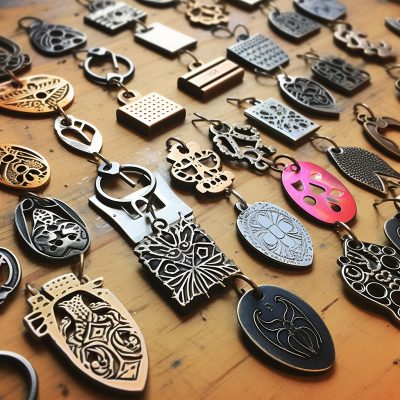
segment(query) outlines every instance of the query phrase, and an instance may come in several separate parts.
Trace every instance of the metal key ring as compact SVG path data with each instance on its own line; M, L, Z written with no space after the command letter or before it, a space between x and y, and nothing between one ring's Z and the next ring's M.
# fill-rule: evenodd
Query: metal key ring
M131 79L133 75L135 70L135 66L132 61L128 58L119 54L116 54L109 50L103 47L98 47L96 48L92 48L88 50L88 55L83 65L84 73L87 79L99 84L106 85L112 84L113 80L121 83L125 83ZM91 67L96 62L100 60L112 60L114 68L114 72L108 72L105 76L98 74L94 73ZM119 68L118 66L119 62L128 68L127 72L123 74L116 72Z
M19 283L21 279L21 268L19 263L16 257L13 253L8 250L4 248L0 248L0 268L4 263L8 268L8 277L6 281L0 286L0 305L4 303L9 295L15 290Z
M22 367L24 374L27 378L28 388L28 393L26 399L29 400L36 400L38 392L38 379L35 370L29 361L20 355L16 353L10 351L0 350L0 361L2 360L6 362L10 361L16 363L20 367Z

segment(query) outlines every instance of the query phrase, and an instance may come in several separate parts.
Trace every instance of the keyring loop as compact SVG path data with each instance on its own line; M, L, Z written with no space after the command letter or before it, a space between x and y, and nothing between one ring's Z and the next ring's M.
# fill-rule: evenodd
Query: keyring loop
M42 24L44 21L36 17L30 16L26 16L21 18L20 18L17 23L18 27L24 29L24 30L28 30L30 26L25 26L23 23L23 21L31 20L29 21L36 22Z
M15 75L13 71L8 68L4 67L3 66L2 71L3 71L7 74L16 85L19 88L23 87L23 84L21 80Z
M342 241L344 241L345 239L356 240L354 241L359 241L356 235L355 234L348 225L340 221L336 221L333 225L336 232L339 236ZM347 234L347 235L342 234L341 230L343 230L348 233Z
M228 26L221 25L217 25L211 29L211 33L214 37L219 38L229 38L234 37L238 29L241 28L243 29L245 33L244 34L245 36L249 36L250 34L248 29L245 25L241 24L237 24L232 30L227 27ZM229 36L220 36L216 35L217 31L218 33L220 31L227 32Z
M40 292L29 283L26 283L25 286L25 290L29 292L32 296L35 296L40 294Z
M386 72L387 72L389 76L395 79L399 79L399 76L397 76L393 75L393 71L399 70L400 73L400 64L394 64L392 65L385 65L384 68Z
M84 62L86 61L86 57L85 59L79 58L78 54L81 53L88 53L88 49L75 49L71 52L73 56L76 60L77 60L83 63Z
M352 25L347 22L343 20L338 20L331 22L327 24L327 27L332 31L336 30L335 29L338 25L342 25L346 26L347 29L350 30L352 29Z
M135 22L135 24L143 28L144 29L139 32L144 33L150 30L150 28L142 21L138 19L136 19Z
M181 140L175 137L170 137L166 142L167 150L170 150L172 146L172 142L176 142L181 146L182 146L184 152L187 153L190 151L186 144Z
M235 35L238 30L238 29L242 28L244 31L244 35L246 36L250 36L250 33L248 28L243 24L239 24L235 26L232 31L234 37ZM238 37L240 36L239 34Z
M229 198L232 194L237 199L243 208L243 209L247 209L248 207L248 205L245 199L235 190L230 188L226 188L225 191L225 195Z
M214 126L217 128L222 126L222 121L218 119L208 119L200 114L198 113L194 113L192 114L199 118L192 119L191 123L194 125L198 122L204 121L209 123L209 124Z
M304 60L306 63L310 61L320 61L323 59L312 49L303 54L296 54L297 58Z
M365 109L369 114L370 121L371 120L376 120L376 117L372 110L364 103L356 103L353 107L353 113L356 117L359 122L365 122L368 117L364 114L358 113L358 109L361 108Z
M202 66L204 63L198 59L196 55L194 53L187 49L185 49L179 52L180 55L186 54L190 56L194 61L188 65L188 69L191 70L194 68L196 68Z
M400 212L400 198L396 197L387 197L389 198L381 199L375 199L373 203L373 205L375 208L381 204L385 202L393 202L397 211Z
M301 171L301 167L297 160L291 156L286 154L280 154L282 155L277 155L272 161L274 166L276 167L278 165L277 160L284 158L288 159L295 165L296 169L295 173L296 172L297 173ZM279 170L280 172L282 171L280 170ZM285 167L286 169L286 166Z
M57 103L54 108L55 108L56 112L57 110L58 112L63 119L67 121L67 126L71 126L72 125L72 121L70 117L66 114L62 107Z
M28 379L28 393L26 399L29 400L36 400L38 391L38 379L35 370L30 362L26 359L17 353L9 351L0 350L0 360L4 360L14 362L20 367L22 367L24 374Z
M240 279L244 281L250 285L254 291L254 295L258 300L263 298L264 296L258 286L255 282L245 275L241 273L236 273L230 276L231 279L233 287L238 296L241 297L245 293L244 289L239 289L237 285L237 280Z
M264 15L268 15L266 11L273 12L271 13L276 13L280 14L280 11L278 7L271 1L266 5L263 4L260 6L260 10Z
M335 149L339 150L341 149L334 140L329 137L325 136L317 135L319 134L315 134L311 137L310 138L310 139L313 143L316 140L320 140L318 139L324 140L328 142L334 146L335 148Z
M229 97L226 99L228 103L234 104L238 106L239 106L244 103L249 103L247 104L255 105L260 103L262 102L254 97L248 97L240 99L240 98Z
M100 153L98 152L92 152L93 156L98 158L108 166L111 167L112 165L112 163L104 156Z
M257 77L264 77L272 79L277 79L277 74L272 74L262 70L258 68L254 68L253 72L254 72Z

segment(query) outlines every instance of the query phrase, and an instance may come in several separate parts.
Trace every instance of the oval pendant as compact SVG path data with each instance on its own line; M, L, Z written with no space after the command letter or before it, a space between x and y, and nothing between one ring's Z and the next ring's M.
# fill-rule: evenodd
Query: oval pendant
M273 204L262 202L258 202L253 204L248 204L247 208L241 210L240 203L235 206L240 212L237 219L237 227L241 236L250 246L267 259L290 267L298 267L302 268L311 266L313 259L313 247L311 239L307 231L298 219L285 210Z
M78 256L83 253L88 249L90 242L88 230L84 222L74 210L60 200L49 198L34 197L32 196L25 199L18 204L15 211L15 222L18 232L25 243L28 246L36 253L44 257L54 260L63 260Z
M323 321L314 309L304 301L292 293L281 288L273 286L262 285L258 287L263 296L260 300L255 295L255 289L248 291L240 298L237 309L238 320L247 337L265 354L285 366L299 371L316 373L328 370L333 365L335 358L334 344L328 329Z
M281 93L286 99L305 111L337 118L339 117L339 112L336 107L336 101L330 92L323 86L317 82L303 77L291 77L285 74L279 74L277 77Z
M64 109L74 100L74 91L72 85L67 81L59 77L51 75L34 75L32 76L22 77L18 79L22 86L16 89L13 81L8 81L0 84L0 109L11 112L34 114L40 114L44 116L55 112L57 105Z
M335 177L323 168L315 164L309 162L299 161L300 170L298 171L295 164L287 164L282 173L282 184L288 196L304 211L319 221L329 224L332 224L338 221L346 223L355 217L357 210L355 201L349 190Z
M47 184L50 178L50 168L48 162L40 154L33 150L22 146L10 144L0 144L0 184L14 189L27 190L32 190L37 189Z
M21 278L21 268L19 263L15 255L10 251L4 248L0 248L0 269L6 268L8 269L8 273L6 281L0 286L0 306L4 303L9 295L15 290L19 283Z
M144 338L138 326L128 311L110 290L102 288L103 281L101 277L93 280L86 278L81 282L74 274L70 273L55 278L43 285L40 292L27 299L33 311L24 318L24 325L38 338L49 336L59 349L75 367L92 380L111 389L129 392L140 392L145 388L148 370L148 358Z

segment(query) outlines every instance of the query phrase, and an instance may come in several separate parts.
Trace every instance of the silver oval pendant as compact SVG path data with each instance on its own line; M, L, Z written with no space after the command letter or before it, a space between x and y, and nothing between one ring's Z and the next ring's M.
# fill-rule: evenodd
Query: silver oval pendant
M334 345L328 329L324 322L313 308L294 294L278 287L263 285L258 287L264 297L258 299L254 289L246 292L239 301L237 309L238 320L247 337L265 354L281 364L299 371L316 373L325 371L332 367L335 359Z
M249 204L247 208L241 210L239 202L236 207L240 212L237 219L237 227L242 238L263 257L286 266L303 268L308 267L312 264L313 258L313 248L310 236L301 222L287 211L273 204L264 202L258 202L253 204Z

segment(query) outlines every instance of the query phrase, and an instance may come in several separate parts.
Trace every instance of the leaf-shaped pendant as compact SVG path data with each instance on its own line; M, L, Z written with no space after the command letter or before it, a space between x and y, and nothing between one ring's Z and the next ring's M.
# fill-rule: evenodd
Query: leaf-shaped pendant
M305 111L337 118L339 117L339 112L336 106L336 101L330 92L323 86L317 82L303 77L292 77L285 74L279 74L277 77L281 93L286 99Z
M387 194L387 189L381 177L382 176L398 179L400 179L400 174L376 154L372 153L365 149L356 147L343 147L337 148L333 146L328 149L328 155L335 165L345 176L370 190L379 194Z
M348 289L353 293L375 306L377 306L393 317L397 323L400 323L400 254L392 247L363 242L353 239L345 239L343 246L344 248L344 255L338 258L338 263L341 268L341 275Z
M38 339L48 336L75 367L89 378L102 385L112 389L133 393L142 391L145 387L148 370L148 358L144 338L138 326L128 311L110 290L102 288L103 278L92 280L86 277L82 283L74 274L70 273L55 278L43 285L40 292L30 297L28 301L33 311L24 318L24 324Z
M4 303L10 294L15 290L19 283L21 278L21 268L19 263L15 255L9 250L4 248L0 248L0 270L6 268L8 269L7 279L1 284L0 289L0 306Z
M346 12L346 6L337 0L294 0L294 4L296 8L311 16L319 19L326 22L331 22L336 20L345 16Z
M40 255L53 260L59 260L72 258L86 251L89 246L90 242L88 231L84 222L74 210L60 200L49 198L41 198L37 196L32 196L25 199L19 203L15 211L15 223L18 231L25 244L29 246L33 251Z
M242 238L256 251L267 259L284 265L284 266L304 268L311 266L313 259L313 248L311 239L307 231L300 221L284 209L270 203L260 202L249 204L244 208L240 202L235 206L240 213L237 219L237 227Z
M50 168L48 163L44 158L44 157L35 151L26 147L12 144L0 144L0 184L14 189L27 190L35 190L47 184L50 177Z
M326 325L314 309L302 299L290 292L276 286L259 285L257 291L253 289L246 292L239 301L237 309L238 320L246 336L266 355L283 365L299 371L314 373L323 372L332 367L335 359L335 353L333 341Z

